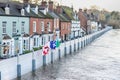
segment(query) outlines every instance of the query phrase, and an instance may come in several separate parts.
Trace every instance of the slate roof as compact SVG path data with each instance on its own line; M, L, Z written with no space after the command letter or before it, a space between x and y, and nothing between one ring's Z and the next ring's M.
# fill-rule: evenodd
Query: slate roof
M59 18L59 16L54 12L49 11L48 13L53 17L55 18Z
M39 35L41 35L36 32L35 32L32 36L31 34L31 38L34 36Z
M23 37L29 37L29 34L25 34L27 33L23 34Z
M3 40L11 39L12 38L8 35L6 33L3 37Z
M73 14L74 15L75 14L71 8L66 6L62 6L63 9L66 17L70 20L74 20Z

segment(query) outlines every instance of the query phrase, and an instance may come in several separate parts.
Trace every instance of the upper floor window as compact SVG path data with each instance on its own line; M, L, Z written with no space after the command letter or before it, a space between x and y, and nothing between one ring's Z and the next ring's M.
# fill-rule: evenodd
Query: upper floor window
M25 31L25 22L22 22L21 25L21 33L24 33Z
M64 25L63 23L62 29L64 29Z
M50 22L47 23L48 31L51 31L50 26Z
M42 31L44 31L44 22L42 21L41 23Z
M34 20L33 25L33 32L36 32L36 22Z
M16 22L13 22L12 27L12 31L14 35L16 32Z
M6 26L7 22L3 21L5 22L2 22L2 33L5 34L6 34Z

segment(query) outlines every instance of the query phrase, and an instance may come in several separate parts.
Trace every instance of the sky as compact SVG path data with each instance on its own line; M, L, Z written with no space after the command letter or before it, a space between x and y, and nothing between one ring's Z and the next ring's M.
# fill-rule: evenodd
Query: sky
M86 8L91 8L89 7L93 5L97 5L97 6L101 8L99 9L103 9L103 8L109 11L119 11L120 13L120 0L55 0L58 2L64 5L69 6L73 5L73 6L77 11L79 8L83 8L81 9Z

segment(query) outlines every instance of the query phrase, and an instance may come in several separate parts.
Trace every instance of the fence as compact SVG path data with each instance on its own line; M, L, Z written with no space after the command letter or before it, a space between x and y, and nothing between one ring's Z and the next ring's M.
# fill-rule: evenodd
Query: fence
M40 66L45 66L51 63L54 63L55 60L60 59L62 58L60 57L67 56L69 54L73 54L77 51L83 48L87 45L89 44L97 38L99 37L106 32L112 29L111 27L106 27L106 28L102 30L89 35L87 35L83 37L68 41L67 41L63 43L61 43L60 47L52 51L49 51L49 54L45 56L42 55L42 50L35 51L34 53L31 53L19 56L19 58L17 57L15 57L7 59L0 61L0 80L9 80L14 78L19 77L22 75L27 73L31 71L35 71L36 69L42 67ZM18 62L18 58L19 60L19 65Z

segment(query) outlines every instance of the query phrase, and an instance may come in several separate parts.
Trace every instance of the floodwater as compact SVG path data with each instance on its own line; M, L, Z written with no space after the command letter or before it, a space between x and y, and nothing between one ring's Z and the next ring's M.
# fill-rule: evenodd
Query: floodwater
M62 58L59 62L59 60L55 62L54 63L49 65L44 68L37 69L35 73L29 73L25 75L22 76L20 80L120 80L120 30L111 30L103 35L99 38L97 39L85 48L81 50L78 52L74 53L71 55L67 55L67 57Z

